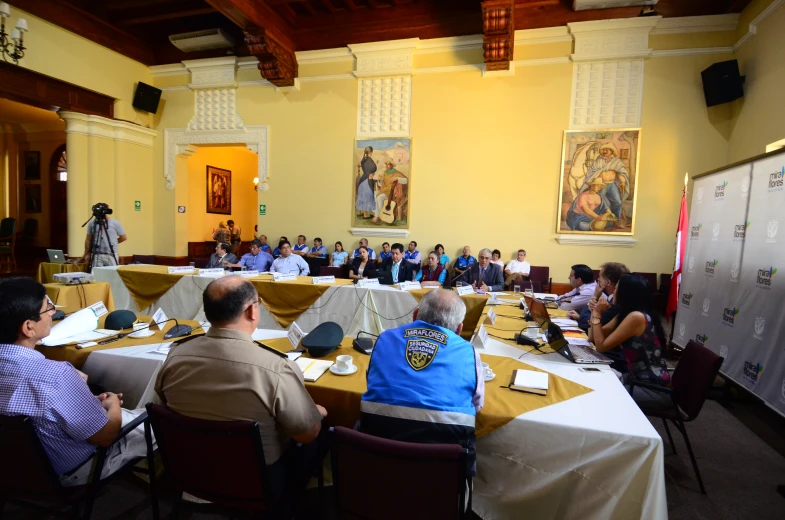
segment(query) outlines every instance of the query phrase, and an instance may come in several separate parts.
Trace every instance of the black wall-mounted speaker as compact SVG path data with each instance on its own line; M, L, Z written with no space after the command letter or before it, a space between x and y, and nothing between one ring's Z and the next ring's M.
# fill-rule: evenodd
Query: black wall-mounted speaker
M162 91L159 89L141 82L139 82L137 86L132 104L134 108L151 113L156 113L157 111Z
M737 60L730 60L713 64L701 73L706 103L708 107L731 102L744 96L743 83L744 85L744 79L740 74Z

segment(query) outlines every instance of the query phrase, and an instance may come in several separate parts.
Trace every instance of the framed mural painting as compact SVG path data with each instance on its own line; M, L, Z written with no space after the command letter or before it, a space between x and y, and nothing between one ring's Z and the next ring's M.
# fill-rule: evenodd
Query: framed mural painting
M385 139L358 139L355 143L353 162L354 170L352 188L353 192L352 203L352 223L354 227L402 229L408 229L410 222L409 208L411 169L411 138L387 138Z
M231 215L231 171L207 165L206 168L206 207L206 212L209 213Z
M24 151L24 173L25 171L24 180L41 180L40 155L40 151Z
M638 167L641 130L637 128L581 131L564 131L559 194L559 216L556 228L556 233L566 233L606 235L632 235L634 231L638 176Z

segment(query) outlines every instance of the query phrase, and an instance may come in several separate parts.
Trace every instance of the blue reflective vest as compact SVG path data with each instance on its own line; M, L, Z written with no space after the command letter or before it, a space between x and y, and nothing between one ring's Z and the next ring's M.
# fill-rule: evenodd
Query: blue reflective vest
M377 340L369 365L367 376L367 392L362 395L360 430L373 435L412 442L440 442L465 444L473 440L476 412L472 399L477 387L477 378L474 347L452 331L419 320L412 323L383 332Z

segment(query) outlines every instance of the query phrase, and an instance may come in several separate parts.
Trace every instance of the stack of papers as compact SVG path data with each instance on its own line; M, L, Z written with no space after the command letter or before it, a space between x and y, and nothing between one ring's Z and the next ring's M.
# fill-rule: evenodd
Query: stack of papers
M152 354L157 354L165 356L167 356L171 347L172 343L173 342L170 342L166 343L160 344L158 348L150 352Z
M514 390L542 395L547 395L549 376L548 372L542 372L519 369L513 372L513 377L509 387Z
M72 314L67 317L62 321L51 328L49 336L43 339L42 344L48 346L55 346L66 345L72 343L82 343L98 339L106 338L111 335L117 334L117 331L101 331L95 330L98 325L98 319L93 309L88 307Z
M305 382L314 382L320 378L334 363L328 360L319 360L301 357L295 361L303 373Z

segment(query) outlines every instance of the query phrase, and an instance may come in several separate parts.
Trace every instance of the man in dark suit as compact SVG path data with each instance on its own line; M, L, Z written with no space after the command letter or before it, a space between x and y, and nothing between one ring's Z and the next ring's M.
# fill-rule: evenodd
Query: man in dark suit
M490 262L491 258L491 251L487 248L481 250L478 256L478 262L471 265L465 275L463 275L464 282L472 285L477 290L486 292L493 291L502 291L504 286L504 277L501 268L496 264Z
M394 284L404 281L413 281L414 277L414 270L412 264L404 259L404 246L400 243L394 243L391 247L391 262L387 263L383 263L382 267L379 273L380 278L386 282L390 279L389 283ZM382 273L390 273L392 278L388 278L390 275Z
M207 268L215 268L224 267L224 263L229 264L234 264L238 261L236 256L230 252L231 246L226 243L219 243L216 245L215 252L211 255Z

